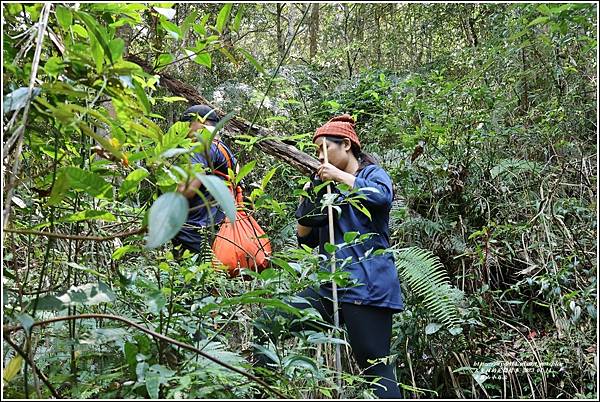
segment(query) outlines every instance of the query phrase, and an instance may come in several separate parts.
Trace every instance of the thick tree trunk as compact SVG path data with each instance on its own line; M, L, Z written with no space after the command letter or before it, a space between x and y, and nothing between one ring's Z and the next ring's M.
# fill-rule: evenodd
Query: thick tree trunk
M284 161L305 174L310 174L314 172L319 164L317 159L302 152L293 146L274 139L265 139L257 141L256 146L266 153ZM170 77L165 73L159 71L160 79L160 84L164 86L175 95L181 96L185 98L192 104L202 104L211 104L199 94L197 90L190 85ZM234 136L237 134L243 134L252 135L258 137L279 137L282 135L272 130L256 125L251 126L250 122L242 118L237 117L230 120L225 127L226 131ZM130 56L128 60L141 66L147 72L151 73L151 67L142 60L134 56ZM219 109L214 108L221 117L226 114Z

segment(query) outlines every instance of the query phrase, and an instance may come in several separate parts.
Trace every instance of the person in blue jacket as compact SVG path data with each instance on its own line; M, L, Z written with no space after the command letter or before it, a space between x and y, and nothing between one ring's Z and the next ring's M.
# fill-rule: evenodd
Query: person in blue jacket
M198 179L194 177L186 183L179 183L177 190L188 199L189 209L187 221L172 240L176 258L180 258L185 250L200 255L202 261L208 261L212 239L212 230L224 220L225 214L215 203L213 198ZM236 158L228 147L222 142L217 132L207 152L197 152L192 155L191 164L199 164L203 167L208 169L207 174L215 174L223 179L228 173L228 167L235 171L237 164ZM182 114L180 121L190 122L190 137L199 130L205 128L212 133L220 120L215 110L206 105L193 105ZM202 198L197 192L202 192Z
M389 176L369 155L362 152L360 142L354 129L355 123L351 116L343 115L334 118L316 130L313 141L317 146L320 164L315 175L321 180L347 184L365 198L359 201L370 212L371 218L344 200L345 195L341 191L335 203L340 207L334 218L335 244L344 243L344 233L351 232L370 235L367 240L338 249L335 256L338 268L348 272L353 285L338 289L338 296L340 323L345 325L353 353L366 378L372 379L379 378L377 383L373 382L373 393L380 398L401 398L402 394L397 384L392 365L381 362L373 363L369 361L384 358L390 354L393 315L404 309L397 269L391 253L373 255L374 250L382 250L389 247L389 215L393 198L392 182ZM319 253L328 256L324 244L330 242L327 219L304 219L300 217L297 227L298 243L311 247L319 247ZM326 322L333 323L332 289L330 284L323 284L317 289L309 288L297 295L307 301L288 303L297 308L314 307ZM323 142L326 138L328 163L324 162ZM330 271L330 263L326 261L320 269ZM314 324L309 328L301 326L290 330L315 329ZM311 201L303 198L299 210L305 209L303 204ZM265 365L264 357L258 356L258 364ZM308 182L305 191L311 186Z

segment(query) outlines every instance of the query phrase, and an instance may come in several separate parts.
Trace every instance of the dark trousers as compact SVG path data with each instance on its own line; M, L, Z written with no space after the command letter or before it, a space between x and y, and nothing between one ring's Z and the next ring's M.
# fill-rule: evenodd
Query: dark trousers
M196 263L210 262L212 258L212 251L211 247L215 237L213 232L208 228L203 227L196 229L200 239L194 243L187 242L176 237L172 239L173 250L172 249L175 260L180 261L185 250L189 250L192 254L200 255Z
M379 398L396 399L402 397L391 365L380 362L375 364L368 361L388 356L390 351L393 311L385 308L349 303L340 303L340 325L345 324L353 353L366 378L373 381L375 377L382 377L377 383L373 385L373 392ZM333 305L332 301L320 296L315 289L310 288L296 295L307 300L308 303L300 302L292 302L288 304L299 309L313 307L319 312L323 319L333 325ZM258 343L265 343L269 337L273 339L279 331L276 328L275 317L279 315L293 320L291 315L277 311L265 309L255 326L263 335L258 337ZM304 330L324 330L323 325L313 321L295 322L288 328L290 332L296 332ZM267 357L262 355L257 355L259 365L265 365Z

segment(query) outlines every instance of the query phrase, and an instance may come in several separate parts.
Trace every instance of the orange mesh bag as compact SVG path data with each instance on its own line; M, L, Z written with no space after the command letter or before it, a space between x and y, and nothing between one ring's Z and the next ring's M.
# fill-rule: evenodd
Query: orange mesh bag
M268 258L271 254L271 245L263 230L255 219L241 208L242 202L242 196L241 189L238 185L236 197L237 210L235 222L231 223L231 221L226 217L219 230L213 243L212 248L216 260L227 267L230 277L234 277L238 276L242 268L247 268L257 272L260 272L268 266Z

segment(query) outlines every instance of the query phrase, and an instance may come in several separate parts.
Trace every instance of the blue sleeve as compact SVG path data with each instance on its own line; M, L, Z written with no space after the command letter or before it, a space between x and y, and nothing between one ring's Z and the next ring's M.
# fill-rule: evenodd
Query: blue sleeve
M204 154L200 153L195 153L192 155L191 162L193 164L199 164L205 167L208 167L208 163Z
M365 206L378 206L376 207L391 205L393 198L393 189L392 182L389 176L382 168L376 166L373 168L368 167L364 169L370 169L367 172L365 177L356 177L354 184L354 188L358 190L358 192L366 197L366 199L362 201ZM369 187L375 189L376 191L368 189Z
M312 228L311 232L308 235L304 236L300 236L297 234L298 243L299 245L303 245L303 244L311 248L317 247L319 244L319 230L316 228Z
M209 157L212 162L212 165L207 161L205 153L197 152L199 153L194 153L191 159L191 164L200 164L205 167L213 168L217 169L216 168L223 164L226 166L226 159L218 149L218 147L213 143L211 146L209 153Z

